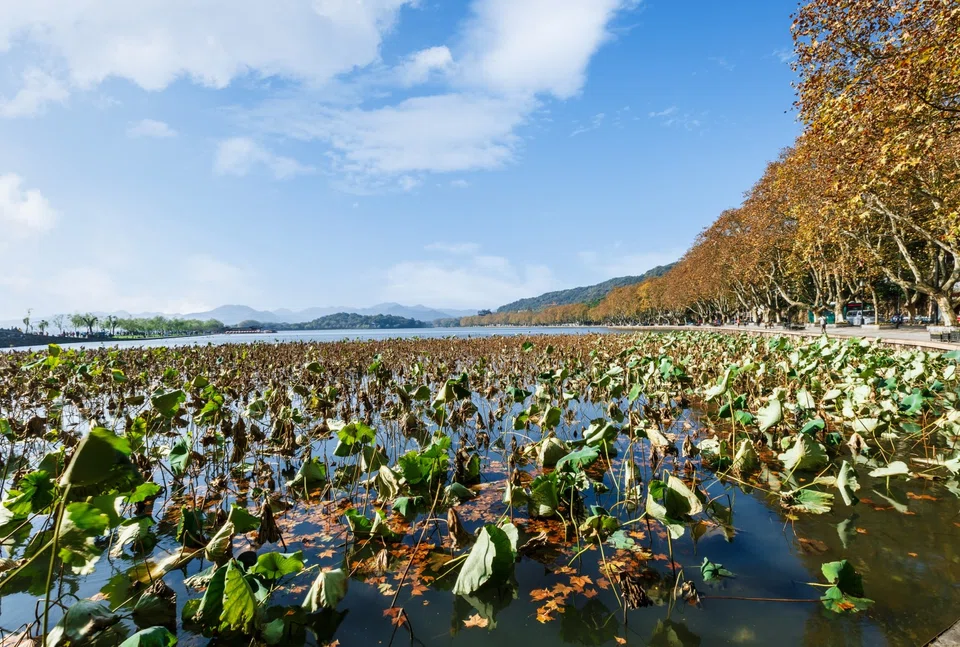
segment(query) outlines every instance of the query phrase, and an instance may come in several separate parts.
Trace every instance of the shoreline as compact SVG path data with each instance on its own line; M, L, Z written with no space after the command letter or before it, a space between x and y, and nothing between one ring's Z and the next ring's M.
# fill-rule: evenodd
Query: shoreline
M205 336L207 335L177 335L142 337L72 337L18 333L9 338L0 335L0 348L16 348L54 344L58 345L84 343L101 343L135 341L144 341L164 339L176 339Z
M879 343L897 347L908 347L942 351L960 350L960 344L930 341L927 330L901 329L864 330L854 327L843 327L841 328L828 328L826 335L831 338L838 337L855 338L875 340ZM806 329L802 330L764 329L748 326L686 326L658 325L656 326L608 326L612 329L626 331L643 332L705 331L729 333L742 333L766 336L818 337L822 334L817 330Z

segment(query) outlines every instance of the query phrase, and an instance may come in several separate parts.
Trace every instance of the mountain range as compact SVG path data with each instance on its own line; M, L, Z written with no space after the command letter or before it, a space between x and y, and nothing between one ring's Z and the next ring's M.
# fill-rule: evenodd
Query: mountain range
M250 320L266 323L298 323L311 321L332 314L347 313L372 316L377 315L389 315L428 322L438 319L462 317L476 314L477 310L440 310L422 305L406 306L390 301L365 308L337 307L314 307L296 311L284 308L271 311L258 310L244 305L224 305L209 311L184 314L181 318L192 319L216 319L227 325L235 325L241 322Z
M264 323L300 323L312 321L331 314L346 313L371 316L376 315L388 315L426 322L431 322L438 319L458 318L477 314L477 310L435 309L423 305L405 306L391 301L364 308L344 307L313 307L297 311L288 309L266 310L258 310L245 305L223 305L208 311L174 314L154 312L138 313L130 313L126 311L106 312L93 312L100 317L112 315L122 318L147 318L157 316L164 316L169 318L210 320L215 319L228 326L236 325L244 321L256 321ZM21 320L0 320L0 327L23 327ZM50 321L52 317L34 315L31 320L35 323L43 319Z
M530 311L538 311L551 306L577 304L582 303L593 304L599 302L611 291L616 288L640 283L644 281L665 275L676 263L661 266L657 266L638 276L628 276L613 278L598 284L550 292L534 297L521 299L497 308L498 313Z

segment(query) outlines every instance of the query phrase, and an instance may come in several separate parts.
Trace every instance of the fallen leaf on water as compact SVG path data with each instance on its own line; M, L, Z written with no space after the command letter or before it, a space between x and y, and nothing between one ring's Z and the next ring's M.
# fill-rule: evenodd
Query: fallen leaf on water
M589 576L572 576L570 580L571 584L576 591L581 591L586 585L593 584Z
M530 592L531 598L535 601L540 601L548 598L552 596L551 592L547 589L537 589Z
M399 627L405 624L407 621L406 615L402 607L391 607L383 611L383 615L391 619L391 624Z
M933 496L925 494L916 494L912 492L907 492L906 494L907 498L916 500L937 501L938 499Z
M918 554L914 552L907 552L908 556L913 557L915 557L914 558L918 556Z
M483 618L478 614L474 614L468 618L463 621L465 627L478 627L482 628L487 627L488 623L487 619Z
M618 644L623 645L627 644L627 640L624 638L618 636L614 636L615 640Z
M826 552L830 549L824 542L814 539L798 538L801 548L805 553L812 554L821 554Z

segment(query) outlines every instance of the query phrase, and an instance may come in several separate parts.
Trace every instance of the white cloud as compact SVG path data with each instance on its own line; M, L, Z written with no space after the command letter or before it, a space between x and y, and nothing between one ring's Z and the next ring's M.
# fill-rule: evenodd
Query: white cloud
M555 287L554 277L548 267L540 265L534 265L518 268L502 257L479 255L475 246L472 253L454 254L444 261L416 261L402 262L391 267L386 273L386 284L383 295L384 300L408 303L429 303L437 307L495 307L517 299L545 292Z
M243 269L230 263L216 259L206 254L196 254L187 258L182 265L185 273L195 281L210 284L217 284L225 288L241 285L247 277L247 272Z
M23 188L23 180L18 174L0 174L0 224L5 233L20 236L44 232L52 229L58 216L57 212L39 190Z
M626 250L622 244L618 243L611 248L602 251L588 250L581 251L577 255L582 264L598 278L604 280L615 277L640 275L656 266L664 265L677 261L685 251L682 247L661 251L639 252Z
M663 110L654 112L655 111L648 112L648 117L653 118L667 117L675 113L677 110L676 106L672 106Z
M276 75L320 84L338 74L377 61L383 34L391 28L400 9L414 0L287 0L279 3L254 0L140 0L136 2L33 0L0 2L0 53L22 43L61 59L73 86L89 88L112 76L128 79L147 90L162 90L181 76L208 87L224 88L235 78L252 73L264 77Z
M454 255L475 255L480 251L480 246L475 243L455 243L435 242L425 246L424 250L438 252Z
M593 117L588 125L580 126L571 132L570 136L572 137L600 128L605 118L605 113L598 113Z
M219 175L228 175L245 176L255 168L262 165L271 171L275 179L288 179L298 175L314 173L317 169L302 164L293 158L276 155L263 147L252 139L244 137L234 137L219 142L214 163L214 172Z
M274 135L325 142L330 148L333 170L347 179L343 186L360 191L396 186L398 177L413 173L442 173L499 168L516 160L522 140L519 130L534 119L549 96L564 99L577 94L583 85L590 58L609 37L608 25L619 9L637 4L626 0L473 0L471 16L453 53L444 46L418 51L397 68L396 76L406 85L443 75L449 87L446 92L409 98L373 108L332 106L324 99L310 101L304 97L270 102L244 114L242 120L248 127Z
M689 113L679 113L675 105L668 108L657 112L649 112L647 117L660 120L661 124L666 127L680 127L689 130L695 130L699 128L703 125L702 118L706 113L699 115L693 115Z
M548 93L563 100L577 94L584 84L589 60L602 43L610 37L607 27L616 12L628 4L621 0L477 0L472 7L474 14L466 33L466 54L462 62L466 83L494 92L529 94Z
M415 172L446 172L496 168L512 160L521 140L513 131L523 123L534 103L526 99L504 99L479 95L455 93L411 98L396 105L371 110L330 108L319 104L305 104L298 101L276 102L248 115L263 129L273 134L286 135L306 140L323 140L332 148L334 168L349 175L364 176L400 175Z
M0 288L5 288L4 299L0 300L0 317L13 316L30 306L41 317L57 312L96 311L159 312L183 314L207 310L225 303L243 303L255 300L260 293L256 275L249 270L204 254L191 254L180 258L164 257L163 262L173 269L159 274L143 267L144 263L132 258L109 258L92 265L67 264L58 268L35 269L28 267L18 275L0 280ZM161 260L149 258L153 263Z
M322 142L329 149L325 155L341 186L358 190L410 187L404 176L500 168L516 159L522 139L520 129L531 121L550 98L567 99L582 91L591 57L611 36L610 23L620 11L637 5L636 0L471 0L470 14L448 45L436 45L412 53L391 70L380 62L380 46L404 6L419 6L419 0L285 0L279 3L245 0L144 0L135 2L32 0L28 2L0 2L0 51L31 48L64 73L57 100L64 100L68 88L90 89L110 78L124 78L151 92L164 89L180 77L211 88L224 88L237 78L286 78L287 100L232 111L249 131L221 145L216 167L220 173L245 174L257 165L265 165L279 178L316 170L290 158L278 156L256 144L266 134ZM427 82L443 83L442 92L396 100L391 90ZM376 97L376 108L364 103Z
M156 138L168 138L176 136L177 132L165 122L151 119L145 119L130 124L127 130L127 136L135 138L145 137Z
M773 54L781 63L788 64L792 63L797 57L795 51L790 47L785 47L774 50Z
M409 86L420 84L429 80L433 74L443 74L452 70L454 63L450 50L445 46L438 46L418 51L408 57L404 63L398 68L397 74L402 85Z
M421 180L412 176L406 175L400 177L398 181L399 186L402 191L406 192L410 192L421 184Z
M454 188L463 189L467 188L471 185L467 180L461 179L455 179L450 181L450 186Z
M35 116L43 113L48 103L62 103L68 98L69 93L65 84L38 68L30 67L22 75L22 86L12 99L6 100L0 98L0 117L10 118ZM0 9L0 17L4 11Z

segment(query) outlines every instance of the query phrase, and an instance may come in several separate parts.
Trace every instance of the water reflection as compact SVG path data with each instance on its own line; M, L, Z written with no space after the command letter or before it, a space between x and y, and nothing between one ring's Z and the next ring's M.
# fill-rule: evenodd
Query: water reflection
M516 582L511 582L502 586L482 588L472 595L459 595L455 597L451 625L451 634L455 635L464 627L468 618L475 614L487 623L486 627L491 630L497 627L496 616L518 598L518 588Z
M648 644L652 647L698 647L701 643L701 637L689 630L684 623L673 621L668 619L658 621Z
M620 634L619 610L613 612L602 602L597 598L592 598L579 608L571 604L564 606L560 619L560 637L564 642L576 645L595 646L602 645L612 640Z

